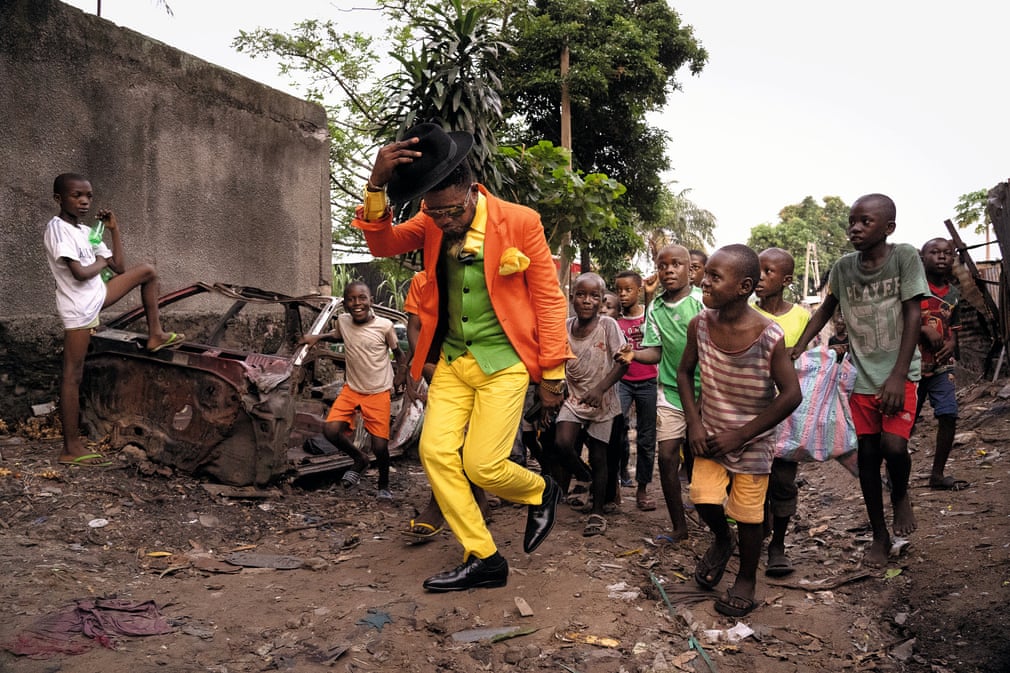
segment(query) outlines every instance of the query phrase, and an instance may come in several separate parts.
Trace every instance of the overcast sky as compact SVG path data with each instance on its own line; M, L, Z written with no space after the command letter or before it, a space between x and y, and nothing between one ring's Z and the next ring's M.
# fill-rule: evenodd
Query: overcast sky
M809 196L838 195L848 204L866 192L885 192L898 203L897 240L918 244L946 232L942 220L952 218L959 195L1010 179L1010 135L1005 128L1009 99L1004 31L1010 24L1010 3L961 0L956 3L852 0L844 3L780 0L767 2L676 0L670 2L709 52L710 60L700 76L681 75L682 91L672 94L668 109L651 121L669 132L675 189L689 189L694 202L717 215L717 245L746 241L751 226L776 221L779 209ZM276 73L276 63L236 53L230 44L240 31L263 27L285 31L304 18L346 20L349 29L365 30L380 15L348 9L370 5L364 0L166 0L174 13L170 17L156 0L102 0L102 17L210 61L298 96ZM97 0L72 0L68 3L94 14ZM969 244L983 239L964 233ZM986 251L979 249L972 256L983 260Z

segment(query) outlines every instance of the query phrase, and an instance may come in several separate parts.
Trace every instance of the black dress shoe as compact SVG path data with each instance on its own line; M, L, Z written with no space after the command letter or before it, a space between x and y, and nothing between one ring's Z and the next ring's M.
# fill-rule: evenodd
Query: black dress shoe
M529 505L527 522L524 537L524 549L525 553L531 553L544 541L553 528L556 515L557 506L561 499L561 489L550 476L544 475L545 485L541 505Z
M464 563L452 570L440 573L429 578L423 582L423 588L431 592L443 592L460 591L480 587L502 587L506 585L508 576L508 562L496 551L492 556L482 559L473 555Z

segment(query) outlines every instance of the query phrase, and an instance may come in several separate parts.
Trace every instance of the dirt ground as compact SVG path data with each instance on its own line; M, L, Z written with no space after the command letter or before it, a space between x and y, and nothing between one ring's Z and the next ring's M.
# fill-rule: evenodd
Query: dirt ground
M995 396L1000 386L978 385L961 390L962 421L947 472L971 483L965 491L932 491L926 485L934 424L926 417L913 441L913 497L919 528L885 570L864 569L858 564L869 533L857 482L839 463L802 465L800 511L787 541L797 572L779 581L760 576L758 609L741 621L754 633L734 643L726 639L736 622L714 612L711 593L696 589L691 573L710 540L695 518L689 542L674 546L660 537L671 529L665 511L638 512L629 488L604 537L582 538L583 516L563 504L554 533L534 555L520 551L526 510L506 503L492 511L491 528L512 569L508 587L438 595L422 592L421 580L460 561L460 549L448 532L424 546L407 546L400 532L428 496L425 478L415 459L396 460L392 484L398 498L390 505L376 505L373 473L356 490L346 491L331 481L283 485L255 493L219 493L213 485L136 461L125 451L111 469L52 467L58 441L26 429L0 437L0 599L5 617L0 623L0 643L10 644L17 634L76 599L113 596L135 602L154 601L173 629L166 635L117 638L115 650L97 646L81 654L32 659L0 650L0 671L140 673L281 671L540 671L593 672L702 671L784 673L797 671L1000 672L1010 671L1010 455L1010 403ZM460 642L468 630L498 627L522 630L498 641ZM294 569L247 567L258 555L269 564L289 560ZM521 617L515 599L524 598L534 614ZM733 560L721 587L730 585L737 559Z

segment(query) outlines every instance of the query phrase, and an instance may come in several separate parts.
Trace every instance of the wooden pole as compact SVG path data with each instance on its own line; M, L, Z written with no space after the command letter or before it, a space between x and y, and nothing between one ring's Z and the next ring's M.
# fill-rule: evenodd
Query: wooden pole
M568 82L570 52L567 43L562 50L560 58L561 90L561 104L560 117L561 125L560 134L562 147L569 151L569 170L572 171L572 147L571 124L570 97ZM562 235L558 276L561 287L570 294L571 270L572 258L569 251L571 244L571 232L569 231Z

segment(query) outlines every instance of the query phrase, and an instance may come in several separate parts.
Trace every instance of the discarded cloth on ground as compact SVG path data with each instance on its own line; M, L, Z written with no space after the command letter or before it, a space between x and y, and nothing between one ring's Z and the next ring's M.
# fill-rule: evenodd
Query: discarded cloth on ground
M2 644L3 648L18 656L42 659L58 654L78 654L91 650L96 644L115 650L114 636L142 636L166 634L172 632L172 627L160 613L159 607L152 601L139 602L114 598L83 598L61 608L57 611L43 616L27 627L15 633L10 641Z

